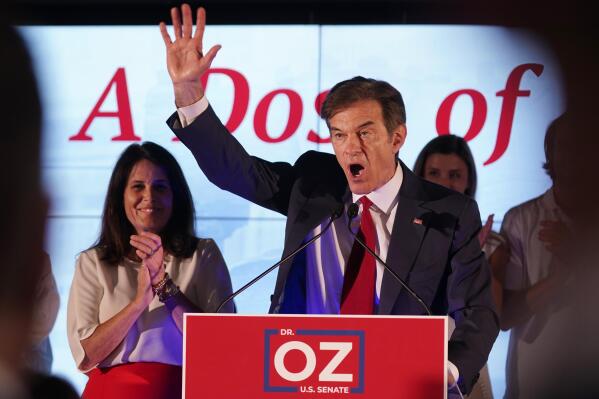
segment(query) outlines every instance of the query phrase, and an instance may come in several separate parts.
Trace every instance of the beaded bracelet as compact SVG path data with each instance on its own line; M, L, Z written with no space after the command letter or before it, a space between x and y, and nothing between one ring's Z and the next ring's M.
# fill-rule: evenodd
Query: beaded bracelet
M159 290L157 291L157 295L160 302L164 303L170 298L176 295L180 292L179 287L175 285L172 279L168 278L166 282L163 287Z
M154 293L155 294L156 294L161 290L163 289L169 279L169 276L167 272L165 272L163 279L156 284L157 285L152 285L152 289Z

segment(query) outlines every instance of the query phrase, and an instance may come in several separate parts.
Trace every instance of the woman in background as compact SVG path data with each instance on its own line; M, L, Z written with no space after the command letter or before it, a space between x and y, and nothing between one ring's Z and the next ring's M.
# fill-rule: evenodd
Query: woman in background
M68 330L70 347L78 368L90 377L82 396L89 399L118 397L137 398L181 398L182 332L184 313L214 311L232 291L230 277L222 255L213 240L196 238L194 228L194 208L191 194L181 169L174 157L161 146L148 142L128 146L118 159L109 183L103 212L100 237L93 247L81 253L78 259L68 302ZM233 312L235 306L231 303L224 311Z
M477 181L476 168L472 154L466 141L460 137L453 135L443 135L433 139L423 148L418 156L414 166L414 173L425 179L474 198L476 193ZM480 232L479 239L483 251L490 265L492 274L492 290L498 314L500 313L503 299L503 283L504 269L509 257L509 248L505 239L491 230L494 216L490 215ZM480 373L480 377L468 398L492 399L491 382L486 364ZM453 330L453 319L450 318L450 334Z

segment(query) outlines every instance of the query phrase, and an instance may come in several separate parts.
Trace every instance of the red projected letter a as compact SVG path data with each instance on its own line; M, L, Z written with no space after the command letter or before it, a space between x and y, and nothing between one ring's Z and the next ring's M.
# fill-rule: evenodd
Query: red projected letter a
M136 136L134 132L131 112L126 80L125 69L121 67L116 72L107 86L89 115L80 130L76 135L69 137L69 141L91 141L92 137L86 134L93 120L98 117L114 117L118 118L121 132L110 140L115 141L141 141L140 137ZM109 112L99 111L113 85L116 87L117 111Z

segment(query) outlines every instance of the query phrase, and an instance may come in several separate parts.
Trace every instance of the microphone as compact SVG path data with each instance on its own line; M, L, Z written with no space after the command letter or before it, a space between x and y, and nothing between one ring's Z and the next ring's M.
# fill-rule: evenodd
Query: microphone
M352 231L351 227L351 223L354 218L358 215L359 209L359 205L356 203L352 203L348 208L347 213L348 219L348 223L347 225L348 229L358 243L371 255L379 262L382 264L386 271L390 273L400 284L403 288L407 290L412 297L420 304L429 316L433 316L429 308L420 297L417 293L413 291L403 279L392 269L371 249Z
M301 245L287 256L276 263L246 284L239 289L228 296L218 307L215 313L219 313L223 306L229 302L241 293L285 262L292 258L304 249L323 235L331 226L334 220L338 219L343 213L343 206L341 206L333 212L327 225L322 229L320 233L316 235L306 242Z

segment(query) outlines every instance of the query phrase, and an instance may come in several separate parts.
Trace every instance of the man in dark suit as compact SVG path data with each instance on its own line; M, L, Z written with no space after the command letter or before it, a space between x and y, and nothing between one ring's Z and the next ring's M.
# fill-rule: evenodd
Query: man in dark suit
M206 16L202 8L198 10L198 26L193 36L191 9L184 4L181 17L177 8L171 11L176 40L172 42L163 23L160 28L167 48L167 64L174 88L177 111L167 122L178 137L193 153L200 167L211 182L246 199L287 216L284 257L324 228L333 215L356 200L362 205L352 228L399 274L436 314L453 316L457 324L449 345L448 382L458 379L461 391L468 392L485 362L498 332L498 322L490 292L490 275L477 239L481 224L476 203L467 197L417 178L396 156L406 139L405 110L400 93L388 83L359 77L342 82L331 89L321 111L329 127L335 156L309 150L293 164L268 161L250 156L222 124L209 105L199 78L209 67L219 48L215 45L204 56L201 45ZM378 264L354 243L353 234L344 226L352 222L346 216L336 219L320 240L280 268L270 311L284 313L326 313L418 315L426 313L420 304Z

